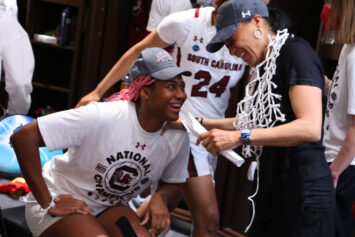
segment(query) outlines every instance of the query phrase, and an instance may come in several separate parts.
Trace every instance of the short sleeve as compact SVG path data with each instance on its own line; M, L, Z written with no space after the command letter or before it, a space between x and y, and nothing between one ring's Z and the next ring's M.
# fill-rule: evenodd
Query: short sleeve
M190 149L188 135L184 136L184 140L180 149L175 156L166 167L163 172L161 179L163 181L167 183L184 183L188 177L187 169Z
M37 119L40 132L42 136L46 146L50 151L61 149L65 149L71 147L75 147L79 146L83 142L85 138L97 125L99 111L98 108L97 103L92 103L86 106L83 106L77 109L73 109L59 112L44 116Z
M171 13L168 11L167 2L166 0L153 0L151 5L147 27L146 29L151 32L155 29L156 29L159 24L164 18L165 17Z
M285 45L285 48L281 58L281 69L284 77L287 81L286 83L290 86L291 85L308 85L317 87L323 89L324 87L324 76L322 66L318 57L316 53L306 41L297 37L296 39L290 39L288 44Z
M194 9L190 10L180 12L176 12L171 14L162 20L162 21L158 26L157 28L159 37L164 41L170 44L178 43L176 44L181 45L186 41L186 40L191 28L192 23L193 19L194 21L193 14Z
M348 84L348 106L347 110L348 114L355 115L355 47L353 44L352 46L348 45L346 46L348 47L352 47L350 54L346 61L346 68L345 66L346 73L345 73Z

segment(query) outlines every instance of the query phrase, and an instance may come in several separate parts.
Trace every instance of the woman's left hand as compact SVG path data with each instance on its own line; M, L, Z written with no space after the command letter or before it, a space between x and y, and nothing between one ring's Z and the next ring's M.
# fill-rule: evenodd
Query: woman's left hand
M153 237L157 236L158 235L163 231L165 230L165 235L170 229L170 214L168 209L165 203L161 198L159 195L153 195L152 199L150 201L149 206L144 216L144 218L142 222L141 221L141 225L144 225L148 223L151 218L151 232Z
M200 135L196 142L197 145L202 142L202 144L206 149L209 152L214 155L218 155L218 151L224 150L233 149L241 145L240 136L240 131L229 131L217 129L213 129L209 131Z

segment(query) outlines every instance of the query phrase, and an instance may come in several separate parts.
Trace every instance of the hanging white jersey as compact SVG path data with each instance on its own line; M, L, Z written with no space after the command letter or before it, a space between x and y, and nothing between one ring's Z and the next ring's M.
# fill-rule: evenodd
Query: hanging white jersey
M182 113L185 114L190 111L194 116L210 118L223 118L227 108L230 95L230 89L235 86L244 73L246 63L241 59L231 55L225 46L216 53L207 53L206 46L216 32L216 28L211 25L211 14L214 8L210 7L205 7L174 13L166 17L158 26L158 34L161 39L170 44L176 43L180 50L180 55L176 62L180 62L180 67L193 72L191 77L182 76L185 82L185 91L188 96L182 108Z
M140 193L146 188L160 180L169 183L180 183L185 182L187 175L187 164L189 152L189 142L186 132L178 130L168 130L162 137L159 131L152 133L146 132L140 125L137 118L134 102L117 101L116 102L94 103L75 109L61 112L38 118L39 128L48 149L53 150L68 148L68 152L63 155L55 157L43 167L43 175L53 196L65 193L71 194L78 199L85 201L96 213L109 206L120 204L125 204L133 197Z

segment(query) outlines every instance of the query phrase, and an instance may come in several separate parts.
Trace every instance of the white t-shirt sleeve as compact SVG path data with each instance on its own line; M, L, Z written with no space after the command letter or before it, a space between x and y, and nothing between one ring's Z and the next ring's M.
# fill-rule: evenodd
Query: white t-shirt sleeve
M346 67L345 67L347 78L346 78L348 82L348 106L347 110L348 114L353 115L355 115L355 46L353 46L348 58L346 61Z
M163 19L161 23L158 25L157 29L159 37L164 41L170 44L178 43L177 44L178 46L182 45L186 40L189 34L191 28L192 22L194 19L194 9L190 9L190 10L180 12L176 12L171 14Z
M151 5L148 22L146 29L148 31L152 32L166 16L170 14L168 5L167 4L168 1L164 0L153 0L151 4Z
M45 116L37 118L38 122L39 129L48 150L52 151L60 149L65 149L71 147L75 147L80 146L88 134L95 129L98 120L100 119L99 114L98 103L92 103L86 106L83 106L77 109L73 109L55 113Z
M165 168L162 175L161 180L167 183L184 183L188 177L188 171L187 173L189 155L190 151L189 140L188 136L186 135L179 151L178 151L176 155Z

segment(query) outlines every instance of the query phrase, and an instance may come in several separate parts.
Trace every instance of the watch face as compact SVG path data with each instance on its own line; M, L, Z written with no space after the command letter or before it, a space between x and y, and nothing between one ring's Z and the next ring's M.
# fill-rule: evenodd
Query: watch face
M250 135L251 131L248 129L243 129L241 132L240 138L243 145L249 145L250 141Z

